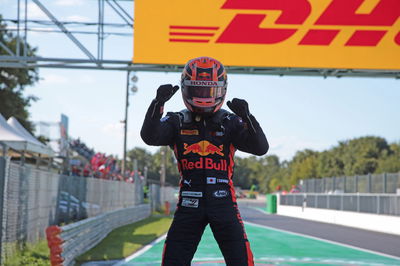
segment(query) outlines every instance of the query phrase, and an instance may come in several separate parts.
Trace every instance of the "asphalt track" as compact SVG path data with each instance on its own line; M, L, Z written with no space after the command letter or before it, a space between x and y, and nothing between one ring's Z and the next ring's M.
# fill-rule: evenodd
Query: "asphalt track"
M265 208L265 203L261 202L241 201L239 205L240 210L243 220L249 222L277 229L314 237L360 248L393 256L400 258L400 236L359 229L331 224L318 222L278 215L269 215L262 212L260 208Z
M240 209L251 244L256 265L292 265L301 266L305 265L354 266L373 266L400 265L400 236L378 233L364 230L317 222L276 215L269 215L264 212L264 202L244 200L240 202ZM203 236L193 261L192 265L212 266L225 265L223 258L209 228L207 228ZM160 238L152 244L115 265L122 266L138 265L146 266L160 265L161 254L163 248L164 238Z

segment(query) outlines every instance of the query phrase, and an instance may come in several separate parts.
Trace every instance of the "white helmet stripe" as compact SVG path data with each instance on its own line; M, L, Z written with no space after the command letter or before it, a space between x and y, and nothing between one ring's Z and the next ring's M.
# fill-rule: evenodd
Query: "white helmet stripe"
M226 83L225 81L213 81L195 80L184 80L183 83L183 85L187 86L191 86L208 87L223 87L227 84Z

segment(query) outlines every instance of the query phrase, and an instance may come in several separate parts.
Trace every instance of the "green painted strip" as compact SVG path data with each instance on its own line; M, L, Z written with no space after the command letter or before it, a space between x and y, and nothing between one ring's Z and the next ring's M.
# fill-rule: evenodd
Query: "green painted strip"
M390 266L400 265L400 259L390 258L376 254L320 240L254 225L246 224L246 231L250 241L255 260L256 265L315 265L335 265L384 266L392 265ZM207 227L200 243L197 251L193 260L194 265L210 266L213 265L225 265L223 257L213 236L211 230ZM147 266L160 265L161 261L161 256L164 242L161 241L146 252L123 265L145 265Z

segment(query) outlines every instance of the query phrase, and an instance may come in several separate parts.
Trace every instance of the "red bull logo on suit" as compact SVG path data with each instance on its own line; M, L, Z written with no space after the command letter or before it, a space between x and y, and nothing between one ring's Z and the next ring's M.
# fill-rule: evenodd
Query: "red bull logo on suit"
M184 143L184 148L185 150L183 154L185 155L191 153L196 153L202 156L206 156L210 154L217 154L221 156L224 156L223 149L223 145L216 146L208 141L206 140L202 140L202 141L189 145L186 143Z
M199 159L194 161L187 159L181 159L180 162L182 170L207 169L212 169L216 170L227 171L228 167L226 159L213 160L212 158L206 158L200 157ZM203 140L189 145L186 143L184 143L184 149L183 156L191 153L198 154L201 156L207 156L211 154L216 154L220 156L224 156L223 149L223 145L217 146L213 144L206 140Z

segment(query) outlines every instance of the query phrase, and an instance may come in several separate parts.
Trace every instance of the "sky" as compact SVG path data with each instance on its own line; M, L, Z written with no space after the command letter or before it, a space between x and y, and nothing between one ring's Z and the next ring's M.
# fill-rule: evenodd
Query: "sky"
M270 144L269 155L277 155L283 160L290 160L297 151L308 149L320 151L331 148L341 141L366 136L377 136L385 138L390 143L400 141L400 80L392 78L341 78L305 77L232 74L228 74L228 89L226 100L230 100L235 97L248 101L251 113L256 117L263 129ZM73 138L79 138L96 151L121 156L123 151L123 124L119 121L124 120L126 80L126 71L80 70L40 68L40 81L25 90L25 95L35 95L40 99L29 108L32 121L58 122L62 113L69 117L69 135ZM138 92L129 96L130 105L128 115L128 148L143 147L154 153L158 147L149 147L140 139L140 130L148 105L155 96L158 86L162 84L179 84L180 73L148 72L136 72ZM28 32L28 41L38 48L38 55L49 57L83 58L84 56L66 37L58 33L51 34L47 33ZM41 0L59 20L96 21L97 1L69 0ZM132 56L132 37L108 36L105 43L105 59L129 60ZM17 0L0 0L0 13L5 18L16 18ZM185 108L179 90L165 106L166 111L178 111ZM30 19L47 19L45 15L29 0L28 15ZM96 55L96 40L94 36L75 35ZM121 19L106 6L107 21L122 23ZM128 2L120 2L127 10L131 10ZM223 109L230 109L224 104ZM243 152L238 155L247 156Z

